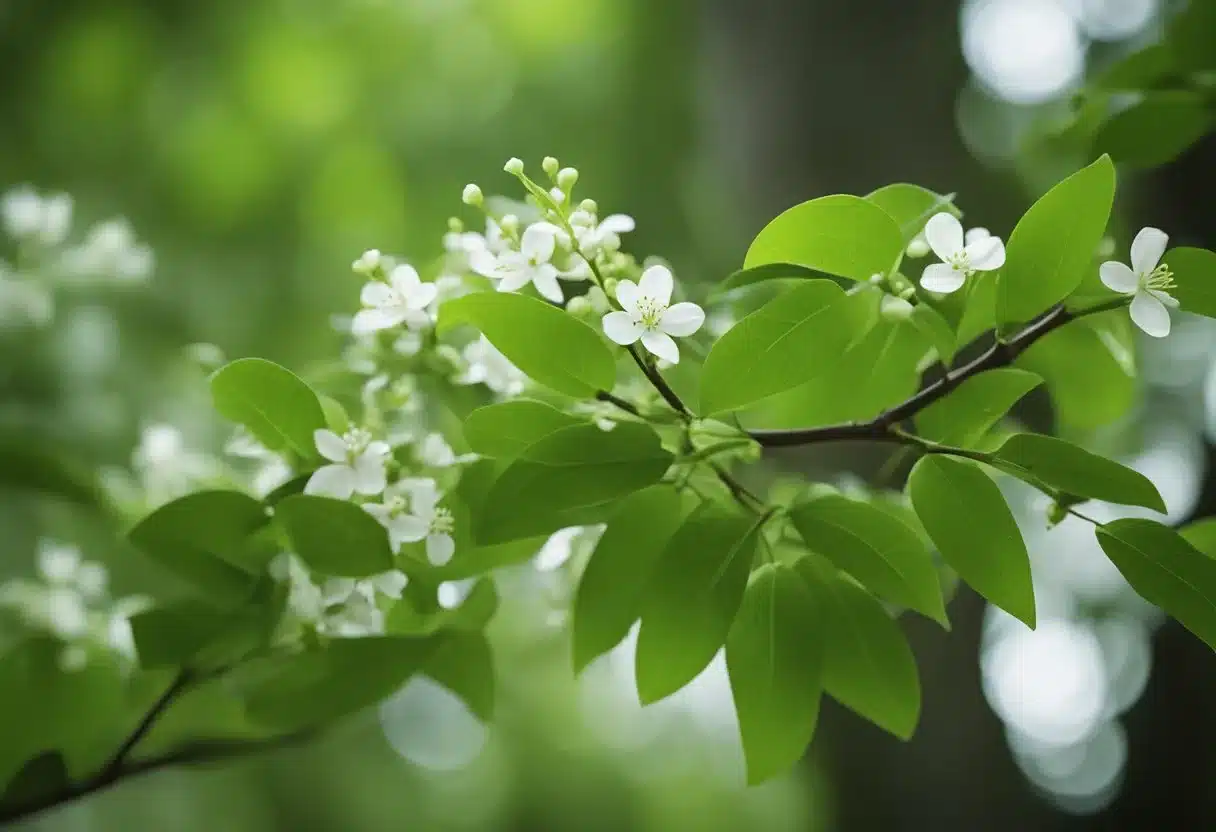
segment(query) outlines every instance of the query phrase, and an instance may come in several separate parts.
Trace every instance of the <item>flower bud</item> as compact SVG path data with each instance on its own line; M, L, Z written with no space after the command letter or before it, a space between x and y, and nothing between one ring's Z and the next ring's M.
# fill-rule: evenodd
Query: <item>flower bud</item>
M506 214L500 220L499 225L503 233L509 236L516 236L519 231L519 220L517 216L513 214Z
M505 172L515 176L519 176L523 174L524 170L524 162L520 159L515 157L511 157L504 166Z
M542 160L542 169L551 179L557 176L560 166L559 162L555 157L547 156Z
M906 249L906 255L911 258L917 259L925 257L929 253L930 249L927 241L923 235L917 235L908 245Z
M579 171L571 166L560 170L556 180L559 188L566 192L571 191L577 182L579 177Z
M577 296L570 299L566 307L567 311L572 315L579 318L588 317L594 312L591 301L586 296Z
M607 278L604 282L604 290L608 296L615 299L618 280L614 278Z
M880 313L885 320L892 322L906 320L913 314L914 306L905 299L885 294L880 303Z
M467 205L477 207L483 205L484 197L482 191L477 185L472 183L465 186L462 196L462 201Z
M605 314L610 311L611 306L607 296L601 288L597 286L592 286L584 296L588 301L593 311L597 314Z
M549 196L556 204L561 205L565 203L567 195L561 188L555 187L549 191Z
M207 342L199 342L188 345L185 350L189 360L205 372L213 372L225 364L226 360L223 350L215 344Z
M464 232L465 228L463 221L456 217L450 217L448 221L448 230L453 233L459 234Z
M580 210L594 216L598 214L598 205L593 199L584 199L579 205L579 210Z
M366 251L356 260L352 264L352 271L358 274L369 276L375 273L381 269L383 264L383 260L381 252L376 249L371 249Z

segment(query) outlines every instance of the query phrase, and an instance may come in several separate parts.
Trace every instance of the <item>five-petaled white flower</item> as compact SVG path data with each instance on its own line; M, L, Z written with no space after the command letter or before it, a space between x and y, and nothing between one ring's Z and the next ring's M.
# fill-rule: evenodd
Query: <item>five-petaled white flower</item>
M437 298L438 288L434 283L423 283L414 268L404 263L395 267L388 275L388 282L372 281L363 286L361 301L366 308L355 314L352 325L352 333L358 336L404 324L411 327L425 327L430 321L426 309Z
M329 430L322 429L314 431L314 440L318 453L333 464L316 469L305 486L305 494L328 496L340 499L348 499L355 493L370 496L379 495L386 487L386 465L391 449L386 442L374 440L366 430L353 429L340 436Z
M610 215L600 222L593 213L581 210L571 213L569 222L577 238L579 249L585 256L594 257L602 251L616 251L620 245L619 235L634 231L636 224L632 217L622 214Z
M930 248L943 262L925 267L920 283L927 290L944 294L952 293L962 287L968 277L978 272L999 269L1005 263L1005 248L1000 238L990 235L983 229L973 229L965 236L962 226L954 216L944 211L933 216L926 225L924 233Z
M1168 245L1168 235L1156 228L1145 227L1134 238L1131 248L1131 267L1121 262L1105 261L1100 268L1100 278L1108 288L1121 294L1134 295L1129 310L1133 322L1148 335L1160 338L1168 335L1171 327L1168 307L1177 307L1179 302L1166 291L1176 286L1167 264L1159 263Z
M427 557L433 565L442 566L450 561L455 551L455 543L451 535L454 528L454 519L450 511L438 505L440 497L434 480L423 478L404 478L386 489L384 502L379 504L365 504L363 508L387 529L393 551L397 552L404 543L414 543L425 540Z
M469 256L472 269L483 276L498 280L498 291L517 291L530 283L534 285L541 296L555 303L561 303L564 297L557 279L559 273L557 268L550 263L556 248L557 240L551 225L545 223L539 223L528 227L522 234L520 251L506 251L496 256L488 249L471 252Z
M695 303L682 302L670 306L673 284L671 272L664 266L656 265L646 269L637 285L628 280L620 280L615 294L623 310L605 314L602 323L605 334L616 343L625 346L640 340L645 348L658 357L674 364L679 362L679 350L672 337L690 336L700 329L705 319L705 312Z

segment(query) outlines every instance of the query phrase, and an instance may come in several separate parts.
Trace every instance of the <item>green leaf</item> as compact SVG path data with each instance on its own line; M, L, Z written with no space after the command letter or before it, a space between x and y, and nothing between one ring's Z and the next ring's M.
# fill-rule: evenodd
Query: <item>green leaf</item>
M960 349L971 343L996 326L996 303L998 279L996 275L988 275L972 280L966 290L966 299L962 315L959 320L956 337L956 343Z
M282 366L257 358L247 358L235 361L217 370L211 379L211 391L215 407L221 415L246 427L264 446L273 451L290 450L307 459L316 457L314 431L328 427L321 403L313 390L299 378Z
M720 296L737 289L774 280L794 280L827 279L834 281L834 277L818 270L791 263L770 263L739 270L730 275L713 289L711 295Z
M98 487L90 470L24 437L0 437L0 489L20 489L64 499L84 507L106 509L109 501Z
M998 323L1010 324L1028 321L1071 294L1080 284L1091 264L1109 219L1115 188L1115 169L1109 157L1104 157L1059 183L1036 202L1021 219L1010 236L1007 247L1007 261L998 278L996 309Z
M921 689L914 656L899 626L876 599L859 586L816 557L808 555L796 563L797 570L809 586L823 612L826 631L821 637L826 646L822 680L825 691L840 703L901 739L909 739L915 731L921 707Z
M446 635L443 643L426 663L423 669L423 673L442 685L462 700L476 717L488 723L494 716L496 682L491 647L485 635L479 632L457 632Z
M943 364L948 365L953 361L958 345L956 334L942 314L928 304L920 303L914 307L910 322L929 342L936 351L939 359Z
M918 461L910 475L908 487L913 506L925 529L947 563L983 597L1033 628L1035 624L1035 604L1028 553L1016 523L997 486L986 474L973 464L950 457L930 455Z
M54 806L54 798L61 795L68 796L75 792L63 755L56 751L47 751L39 754L26 762L3 791L3 796L0 800L0 816L7 810L19 811L25 807L30 807L49 802Z
M645 705L659 700L687 685L707 666L725 642L746 587L759 536L759 525L753 520L708 502L692 514L674 534L657 564L643 608L636 652L636 674L639 699Z
M581 577L572 608L572 653L574 670L578 674L593 660L613 648L623 640L642 613L643 603L655 565L682 521L683 511L679 495L670 485L655 485L630 496L621 502L613 514Z
M580 424L558 430L530 446L504 470L491 487L477 518L477 540L482 543L494 543L534 534L532 520L572 509L588 508L613 501L658 482L672 463L672 455L661 447L658 435L647 424L621 423L607 433L594 425Z
M946 212L961 218L961 213L953 203L954 195L941 195L917 185L905 183L897 183L882 187L867 195L866 199L883 209L899 225L905 247L923 230L928 220L937 213Z
M464 436L473 452L493 458L515 458L536 442L563 428L583 423L581 420L542 402L526 399L517 399L483 407L473 411L464 421Z
M817 601L798 574L789 566L770 564L759 568L751 577L726 643L726 662L746 760L748 785L755 785L788 771L802 756L813 735L818 719L824 635L824 626Z
M446 641L446 636L423 637L386 636L354 639L335 639L319 650L267 658L243 664L230 677L230 684L244 701L250 717L265 726L285 730L296 730L334 720L375 704L395 692L411 676L424 668Z
M1107 555L1130 585L1145 599L1160 607L1216 650L1216 561L1193 546L1177 532L1153 521L1141 519L1121 519L1102 526L1096 530L1098 541Z
M810 281L782 295L739 322L716 342L705 361L701 383L701 413L707 415L732 410L806 383L816 374L819 365L837 355L857 336L868 310L864 296L848 297L834 282Z
M392 570L394 562L386 530L373 518L358 506L347 501L313 495L296 495L282 500L275 509L275 517L286 533L296 554L311 568L323 574L342 577L361 578Z
M1125 56L1107 68L1090 82L1091 87L1098 90L1135 92L1148 90L1169 79L1177 72L1172 50L1165 44L1157 43Z
M1163 259L1173 273L1176 286L1170 291L1184 310L1216 319L1216 253L1205 249L1189 247L1170 249Z
M1216 70L1216 49L1213 45L1212 33L1216 31L1216 6L1207 0L1191 0L1184 9L1171 20L1167 29L1167 41L1175 57L1175 62L1179 69L1185 72L1199 73L1208 70Z
M523 372L539 383L576 398L587 398L602 390L612 390L615 380L615 362L611 351L598 333L589 326L561 309L539 300L515 293L489 291L469 295L449 301L442 306L439 327L441 332L459 324L471 324L481 331L489 341Z
M200 668L211 668L230 663L266 643L277 625L286 597L286 590L268 578L263 579L252 602L235 610L219 611L200 602L185 600L159 606L133 616L130 622L141 668L147 670L188 666Z
M1216 558L1216 518L1210 518L1189 524L1178 531L1188 543L1211 558Z
M1204 137L1213 127L1212 116L1202 96L1196 93L1184 91L1165 91L1147 94L1140 102L1116 114L1103 125L1096 138L1096 148L1107 153L1118 163L1145 168L1161 166L1175 159Z
M991 464L1020 478L1043 483L1068 495L1148 508L1165 514L1166 507L1156 487L1142 474L1116 462L1055 437L1023 433L1012 436L994 453Z
M1063 425L1082 430L1100 427L1124 416L1135 401L1137 386L1134 370L1130 365L1131 355L1113 333L1103 329L1086 319L1074 322L1042 338L1016 360L1017 365L1041 376L1045 381L1052 398L1057 418Z
M480 632L486 627L498 610L499 598L493 579L489 577L484 577L477 581L470 593L456 608L448 609L439 606L436 597L436 589L440 581L414 581L409 584L402 598L393 605L386 618L386 631L391 634L412 635L428 635L442 630L461 632Z
M931 554L915 531L891 515L864 502L840 495L825 494L801 502L791 507L789 516L799 534L811 550L825 557L876 594L896 604L915 610L948 627L938 576Z
M257 543L255 533L269 522L261 503L244 494L227 491L203 491L178 499L159 508L133 528L128 536L132 544L212 601L226 604L250 598L256 579L255 573L265 565L264 548Z
M753 241L746 256L744 266L750 268L776 263L791 263L863 282L875 274L887 274L902 255L905 244L899 225L882 208L864 199L849 195L832 195L802 203L787 210L770 222Z
M1018 401L1043 382L1041 377L1028 371L1011 368L1000 368L981 373L965 380L959 387L918 414L915 421L918 433L925 438L945 444L968 448L973 447Z

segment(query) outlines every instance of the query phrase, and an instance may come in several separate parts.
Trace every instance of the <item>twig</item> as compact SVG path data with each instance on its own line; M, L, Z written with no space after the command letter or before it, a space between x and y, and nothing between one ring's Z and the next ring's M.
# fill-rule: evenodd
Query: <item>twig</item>
M616 396L609 392L600 390L596 394L596 399L603 402L610 403L622 410L634 416L641 418L642 414L636 406L629 402Z
M152 705L132 732L102 768L97 776L103 778L115 771L121 770L131 752L145 738L161 715L167 710L174 701L193 681L187 670L181 670L170 685Z

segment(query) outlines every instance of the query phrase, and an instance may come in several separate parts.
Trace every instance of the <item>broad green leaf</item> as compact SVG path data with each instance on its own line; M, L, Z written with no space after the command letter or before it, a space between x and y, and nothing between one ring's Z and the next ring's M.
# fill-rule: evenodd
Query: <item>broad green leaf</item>
M944 316L931 306L921 303L914 307L910 322L929 342L936 351L940 361L947 366L953 361L958 347L957 336Z
M41 805L54 805L56 796L72 795L75 791L64 757L57 751L48 751L39 754L25 763L3 790L3 795L0 799L0 818L11 811L15 814L26 808Z
M825 557L876 594L894 603L915 610L944 625L948 625L938 577L931 554L915 531L891 515L864 502L840 495L826 494L794 504L788 515L810 550Z
M98 487L91 472L86 468L25 437L0 437L0 489L15 489L31 491L58 498L62 498L85 507L106 509L108 500Z
M996 451L992 459L993 465L1016 476L1045 484L1068 495L1148 508L1164 513L1166 507L1156 487L1142 474L1114 461L1092 453L1076 445L1051 436L1023 433L1012 436Z
M688 684L707 666L725 642L746 587L760 532L755 520L708 503L689 516L668 543L654 571L643 607L636 651L636 675L639 698L643 705L660 700Z
M1085 319L1072 323L1046 336L1032 346L1016 360L1017 366L1035 373L1044 379L1054 404L1057 418L1063 425L1081 430L1099 427L1123 417L1135 401L1137 386L1134 370L1130 365L1131 355L1113 334Z
M730 275L713 289L713 295L721 295L740 288L774 280L834 279L833 277L821 271L792 263L776 262L739 270Z
M672 463L672 455L661 447L658 435L647 424L621 423L608 433L594 425L582 424L560 429L530 446L494 481L476 518L478 539L482 544L503 542L531 528L530 518L550 516L567 510L590 508L621 498L659 481Z
M612 352L598 333L585 323L562 310L545 302L521 294L489 291L472 294L449 301L442 306L439 325L441 332L459 324L471 324L481 331L489 341L522 371L539 383L572 397L587 398L602 390L612 390L616 371Z
M1127 55L1110 66L1089 82L1092 88L1109 91L1137 92L1152 89L1162 82L1170 79L1177 71L1172 51L1167 44L1157 43Z
M286 599L286 588L265 577L261 581L251 602L236 609L220 611L200 602L186 600L158 606L133 616L130 621L140 665L144 669L171 668L186 666L206 669L228 664L267 642L276 627Z
M801 758L814 733L818 717L825 627L818 602L792 567L768 563L752 575L726 642L726 663L747 766L747 782L752 786L786 772Z
M1189 524L1178 531L1188 543L1211 558L1216 558L1216 518L1210 518Z
M925 438L948 445L970 448L974 446L1019 400L1044 381L1042 377L1028 371L1011 368L998 368L970 377L957 388L922 411L915 418L918 433Z
M470 593L457 607L450 609L439 606L436 595L437 581L414 580L409 584L400 600L394 603L386 618L386 631L391 634L412 635L428 635L442 630L460 632L480 632L486 627L498 610L499 598L493 579L487 576L477 581Z
M826 629L821 637L826 645L822 680L825 692L861 716L902 739L909 739L915 731L921 706L921 691L915 658L897 622L892 619L881 603L859 586L816 557L810 555L799 560L795 567L807 583L821 609Z
M1148 601L1160 607L1216 650L1216 561L1196 548L1174 530L1153 521L1141 519L1122 519L1101 526L1096 531L1098 540L1104 551L1130 585Z
M998 279L996 275L983 275L972 280L966 290L966 298L963 312L958 324L956 339L957 346L960 350L996 326L996 303Z
M928 220L937 213L946 212L961 218L961 213L953 203L954 195L941 195L917 185L905 183L897 183L882 187L868 194L865 199L879 206L899 225L905 246L923 230Z
M326 497L307 495L296 495L282 500L275 509L275 518L287 534L295 553L311 568L325 575L358 578L375 575L392 569L394 561L386 530L369 514L353 503Z
M235 361L219 369L211 378L211 391L215 407L221 415L246 427L267 448L274 451L290 450L304 458L316 458L314 431L327 427L326 417L318 397L309 386L288 370L272 362L256 358L248 358Z
M787 210L770 222L752 242L743 267L750 268L776 263L791 263L863 282L875 274L887 274L899 259L905 246L899 225L882 208L864 199L849 195L832 195L802 203Z
M422 672L445 687L463 701L474 715L485 722L491 721L494 714L496 681L491 647L485 635L479 632L456 632L445 635L443 642L423 667Z
M1007 262L998 276L996 307L998 324L1012 324L1028 321L1071 294L1081 283L1103 236L1112 206L1115 188L1115 169L1109 157L1104 157L1061 182L1037 201L1021 219L1010 236L1007 247Z
M423 669L445 643L446 636L423 637L386 636L331 640L324 648L295 654L275 656L246 663L230 676L230 684L244 701L249 715L264 726L285 730L296 730L337 719L374 704L392 694L413 674Z
M1035 624L1035 604L1028 553L1014 518L995 483L974 464L946 456L930 455L918 461L909 478L908 490L917 515L945 561L983 597L1033 628Z
M464 435L472 451L493 458L515 458L537 441L561 429L582 423L579 419L542 402L526 399L517 399L483 407L471 412L464 422Z
M1140 167L1158 167L1175 159L1200 140L1213 128L1213 118L1208 106L1198 93L1183 91L1164 91L1147 94L1140 102L1116 114L1103 125L1096 138L1096 148L1107 153L1118 163Z
M824 363L835 359L858 335L869 310L866 298L846 296L843 290L831 281L810 281L780 296L739 322L715 343L704 364L701 383L701 413L707 415L736 409L805 383L814 377Z
M1173 272L1176 287L1170 292L1179 302L1182 309L1211 318L1216 318L1216 253L1205 249L1186 247L1171 249L1162 260Z
M265 565L264 547L257 545L255 533L269 522L260 502L244 494L226 491L203 491L178 499L159 508L134 527L129 534L130 541L151 558L189 584L209 600L226 604L246 600L252 592L258 571Z
M1212 32L1216 32L1216 6L1208 0L1190 0L1186 7L1170 21L1167 31L1167 42L1173 53L1177 67L1184 72L1199 73L1216 69L1216 48L1213 44Z
M593 660L621 642L641 615L643 602L656 562L681 523L683 511L679 495L670 485L656 485L625 498L615 510L581 577L572 608L572 653L574 670L578 674Z

